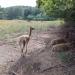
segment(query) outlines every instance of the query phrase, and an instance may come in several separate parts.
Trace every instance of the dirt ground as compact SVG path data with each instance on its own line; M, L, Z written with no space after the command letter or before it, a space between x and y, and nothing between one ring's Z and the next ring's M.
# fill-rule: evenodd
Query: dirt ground
M57 57L57 54L54 52L52 52L50 45L51 40L59 37L56 34L57 28L51 27L53 28L48 28L50 29L46 31L42 31L34 32L33 33L31 37L31 41L30 39L28 46L28 51L26 57L21 57L21 53L19 52L21 52L19 46L17 42L18 40L18 36L17 36L14 38L8 39L5 41L0 41L0 75L75 75L75 68L74 64L73 66L67 66L62 63Z

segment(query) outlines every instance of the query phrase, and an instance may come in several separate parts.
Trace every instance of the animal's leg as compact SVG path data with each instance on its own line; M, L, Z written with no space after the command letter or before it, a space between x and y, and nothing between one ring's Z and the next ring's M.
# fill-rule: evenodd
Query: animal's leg
M23 54L24 46L21 50L21 57Z
M27 47L28 43L26 43L26 47L25 56L27 52Z
M23 52L23 47L22 46L23 44L20 39L19 44L21 51L21 56Z
M21 49L21 55L23 55L23 51L25 47L25 40L23 40L23 45Z

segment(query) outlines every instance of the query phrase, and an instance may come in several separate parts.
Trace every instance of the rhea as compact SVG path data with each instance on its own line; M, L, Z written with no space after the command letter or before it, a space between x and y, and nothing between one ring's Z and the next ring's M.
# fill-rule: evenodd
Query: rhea
M19 37L19 45L21 49L21 57L24 53L24 47L25 49L25 56L27 52L27 46L29 42L32 32L33 29L34 31L34 28L32 27L30 27L30 30L28 35L23 35Z

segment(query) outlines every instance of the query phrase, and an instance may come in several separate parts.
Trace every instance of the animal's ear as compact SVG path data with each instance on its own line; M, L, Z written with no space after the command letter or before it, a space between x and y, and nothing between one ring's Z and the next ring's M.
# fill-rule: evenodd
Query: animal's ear
M30 26L30 29L34 30L36 28L34 28Z
M36 29L32 27L32 30L34 30Z

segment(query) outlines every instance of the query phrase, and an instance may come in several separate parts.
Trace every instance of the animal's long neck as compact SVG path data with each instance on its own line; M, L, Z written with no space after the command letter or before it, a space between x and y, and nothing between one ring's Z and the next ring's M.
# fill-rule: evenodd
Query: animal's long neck
M30 28L29 36L30 38L32 31L32 30Z

